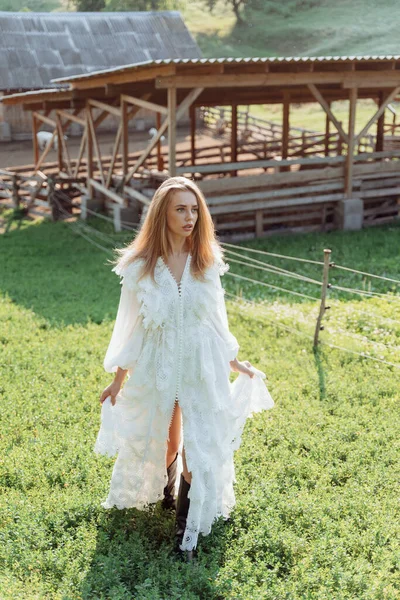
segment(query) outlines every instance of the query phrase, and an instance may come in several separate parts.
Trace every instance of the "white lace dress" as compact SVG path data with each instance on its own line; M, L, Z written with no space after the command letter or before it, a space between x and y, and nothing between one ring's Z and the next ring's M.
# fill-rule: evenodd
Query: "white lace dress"
M176 398L182 410L181 444L178 459L177 483L182 469L181 451L184 445L188 470L193 474L189 494L190 504L186 528L181 548L190 550L196 547L199 533L208 534L215 519L221 516L227 518L235 503L234 485L235 479L233 452L239 447L244 423L252 413L272 407L274 403L265 385L265 375L253 367L255 377L241 374L231 384L229 363L237 356L239 345L229 328L220 276L230 268L214 248L215 263L205 272L205 282L197 280L190 272L191 255L189 253L179 286L161 256L157 261L155 272L155 285L150 276L137 281L142 259L136 260L123 270L113 269L122 279L121 296L113 332L104 360L104 367L107 372L115 372L118 366L128 370L128 377L113 407L109 398L103 403L100 428L94 449L95 453L113 456L118 453L113 469L108 497L101 505L105 508L143 508L161 498L167 479L165 460L169 427Z

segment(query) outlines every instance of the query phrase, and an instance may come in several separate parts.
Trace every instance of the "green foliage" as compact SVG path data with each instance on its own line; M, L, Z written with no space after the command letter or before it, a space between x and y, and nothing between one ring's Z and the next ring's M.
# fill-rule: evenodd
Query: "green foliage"
M232 10L235 15L237 24L243 24L243 10L246 6L251 5L251 0L224 0L224 4L230 9ZM207 6L210 12L212 13L216 6L219 0L205 0Z
M287 0L283 3L272 0L248 0L246 5L250 11L257 11L265 15L274 15L282 17L289 17L294 14L294 11L305 11L323 6L326 2L319 0Z
M55 10L59 8L60 4L59 0L0 0L0 10L3 11L26 12L47 12Z
M75 7L78 12L97 12L101 11L105 8L106 4L105 0L72 0Z
M112 11L147 11L170 10L178 9L180 5L180 0L107 0L107 10Z
M115 316L121 286L107 263L108 256L73 233L68 223L22 223L18 230L16 224L0 238L0 406L3 415L0 437L0 597L4 600L24 599L69 600L239 600L395 600L400 595L399 454L398 421L399 402L399 370L324 346L313 354L308 338L279 328L281 322L301 333L314 329L316 303L258 286L244 287L225 275L223 282L229 292L265 301L265 309L242 308L226 296L231 329L241 343L240 359L247 359L268 374L268 386L276 404L274 409L254 416L246 424L241 447L235 454L237 503L229 522L217 521L208 537L200 537L198 559L192 566L176 562L172 556L173 516L165 514L158 503L147 510L104 510L99 503L106 497L114 460L92 453L100 418L99 394L111 379L101 366ZM359 232L336 232L256 240L246 245L290 255L321 260L324 247L331 247L335 262L400 279L398 223ZM361 309L400 321L400 302L351 298L337 292L326 325L343 329L335 343L357 350L368 350L376 357L381 352L361 340L347 340L345 333L352 332L399 347L400 323L386 324L359 313ZM332 270L332 276L344 286L368 287L362 276ZM277 265L321 278L320 267L275 260ZM127 234L113 234L106 223L90 222L120 246L129 241ZM283 285L300 292L319 294L311 285L288 279ZM384 292L391 284L377 280L371 289ZM230 262L231 271L249 275L245 268ZM399 348L389 351L393 362L400 362ZM265 279L283 286L282 279L274 275ZM331 334L324 330L320 338L332 341Z

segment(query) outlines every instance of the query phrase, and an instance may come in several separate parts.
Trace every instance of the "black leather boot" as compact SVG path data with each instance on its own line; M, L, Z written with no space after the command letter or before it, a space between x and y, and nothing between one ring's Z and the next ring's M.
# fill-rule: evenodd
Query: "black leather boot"
M184 478L182 473L181 475L180 482L177 501L176 512L175 548L175 552L184 560L189 562L193 559L194 553L193 551L182 551L180 547L186 527L187 517L191 500L187 496L191 486Z
M178 453L176 453L176 457L167 469L168 479L167 485L164 488L164 497L161 503L162 508L166 510L171 508L176 511L176 501L174 497L175 485L176 480L177 464Z

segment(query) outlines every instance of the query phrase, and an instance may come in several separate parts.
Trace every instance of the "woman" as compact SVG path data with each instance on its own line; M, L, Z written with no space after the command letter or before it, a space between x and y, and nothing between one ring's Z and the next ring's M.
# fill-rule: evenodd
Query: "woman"
M113 270L122 277L121 297L111 339L104 361L105 371L116 374L114 380L101 394L102 423L95 446L95 452L108 455L118 454L113 470L108 498L102 505L106 508L143 507L160 499L164 485L163 507L176 508L176 549L190 561L200 533L207 534L218 515L227 518L235 502L233 452L239 445L244 422L251 412L271 407L273 403L262 380L266 376L248 363L237 359L239 344L229 330L220 276L229 268L222 260L222 252L215 235L213 222L203 195L194 182L182 177L174 177L165 181L156 192L140 231L131 244L117 251L119 258ZM173 487L180 471L180 483L176 507ZM233 385L229 380L230 370L240 373ZM126 374L129 378L121 390Z

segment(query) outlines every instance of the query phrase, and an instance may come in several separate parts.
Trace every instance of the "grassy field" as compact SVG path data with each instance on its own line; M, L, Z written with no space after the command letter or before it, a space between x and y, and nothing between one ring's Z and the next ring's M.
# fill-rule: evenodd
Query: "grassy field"
M209 536L200 539L198 558L194 565L177 564L172 557L173 516L163 514L158 503L147 511L104 509L99 504L106 496L114 460L92 453L101 415L98 397L111 378L101 366L112 329L119 296L119 282L106 263L110 256L77 235L67 223L27 223L0 237L0 355L2 428L0 438L0 596L2 600L28 599L249 600L395 600L400 594L399 457L398 419L399 401L399 369L323 345L314 354L307 334L312 336L318 302L260 286L238 287L233 277L224 276L226 290L264 303L252 308L227 299L230 325L241 346L239 359L247 359L268 374L268 386L277 406L247 421L241 448L235 455L237 503L230 523L217 522ZM362 299L332 291L322 340L393 363L400 363L400 302L396 299ZM331 248L334 262L399 279L399 223L360 232L336 232L259 240L247 245L289 255L321 260L324 247ZM371 288L366 277L336 269L331 275L331 282L379 292L397 289L395 284L374 279ZM317 297L318 287L298 280L266 276L264 281ZM128 241L128 234L113 234L106 223L93 223L103 236L96 241L110 248ZM274 264L321 279L320 266L275 259ZM249 270L230 261L231 271L249 275Z
M372 0L340 0L333 2L326 0L287 0L283 3L272 0L261 0L252 3L258 10L248 10L243 13L245 22L244 26L237 26L235 17L222 0L217 2L211 18L204 9L204 3L199 0L192 1L184 0L178 4L186 23L195 36L205 56L314 56L357 55L377 55L398 54L397 33L399 20L398 3L394 0L386 0L378 4Z

